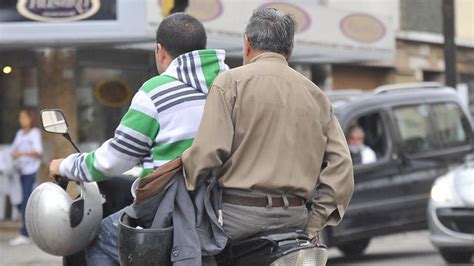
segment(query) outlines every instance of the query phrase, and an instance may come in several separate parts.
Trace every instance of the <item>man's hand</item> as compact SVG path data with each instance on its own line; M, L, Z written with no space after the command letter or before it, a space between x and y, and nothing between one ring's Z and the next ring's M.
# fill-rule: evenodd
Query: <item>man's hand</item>
M21 152L15 151L16 152L12 152L11 155L14 159L16 159L22 156L23 154Z
M52 160L49 166L49 176L53 181L57 180L55 178L56 176L60 176L60 165L64 158L60 158L62 159L58 159Z
M319 232L317 235L312 237L311 240L311 242L319 246L320 244L321 246L321 242L319 236Z
M310 241L315 244L319 245L321 244L320 237L320 231L317 231L316 234L307 233L309 238L310 238Z

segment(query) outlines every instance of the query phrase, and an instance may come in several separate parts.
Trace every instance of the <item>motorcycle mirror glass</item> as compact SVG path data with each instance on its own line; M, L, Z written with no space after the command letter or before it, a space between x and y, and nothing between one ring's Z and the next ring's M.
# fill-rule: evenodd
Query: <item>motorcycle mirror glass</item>
M64 134L68 133L68 126L64 115L62 111L60 110L42 110L41 113L41 119L43 130L50 133L60 134Z

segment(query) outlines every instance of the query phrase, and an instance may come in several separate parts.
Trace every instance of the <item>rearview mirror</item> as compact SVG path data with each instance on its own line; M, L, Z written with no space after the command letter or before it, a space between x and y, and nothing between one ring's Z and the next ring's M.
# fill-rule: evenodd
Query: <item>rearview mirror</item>
M68 133L68 126L63 113L61 110L47 109L41 111L41 119L43 130L50 133L60 134L64 134Z

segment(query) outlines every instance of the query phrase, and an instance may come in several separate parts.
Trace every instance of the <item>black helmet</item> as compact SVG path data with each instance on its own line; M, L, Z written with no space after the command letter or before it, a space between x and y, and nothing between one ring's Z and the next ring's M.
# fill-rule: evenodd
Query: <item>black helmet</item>
M158 229L141 228L134 218L130 218L127 214L123 214L119 221L119 231L118 248L120 264L126 266L141 265L139 266L156 265L171 266L171 252L173 240L173 227Z

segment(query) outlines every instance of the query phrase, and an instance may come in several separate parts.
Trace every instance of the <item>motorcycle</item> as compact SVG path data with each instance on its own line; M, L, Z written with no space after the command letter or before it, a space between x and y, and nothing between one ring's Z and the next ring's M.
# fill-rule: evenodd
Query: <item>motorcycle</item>
M217 265L325 265L327 260L327 248L324 244L314 243L305 232L290 228L266 231L243 240L230 244L219 254L215 258ZM123 175L118 177L97 183L98 189L105 201L102 206L102 218L107 216L131 204L134 199L131 192L131 188L135 178L127 175ZM72 145L79 152L78 148L70 136L65 116L61 110L48 109L41 111L41 119L43 130L49 133L62 134ZM77 220L83 219L86 212L81 194L69 207L69 218L73 226ZM63 257L63 265L67 266L86 265L85 252L81 250L73 254L68 254ZM166 265L171 265L170 257L171 251L161 252L162 257L151 260L153 264ZM139 258L123 261L123 258L130 258L125 254L120 254L121 265L143 265ZM55 183L66 191L69 181L63 177L57 177ZM35 243L46 252L51 253L44 247L43 239L39 237L31 237ZM79 184L83 190L85 185ZM170 247L164 247L166 251ZM82 201L82 204L75 204Z

